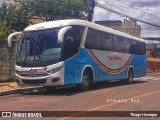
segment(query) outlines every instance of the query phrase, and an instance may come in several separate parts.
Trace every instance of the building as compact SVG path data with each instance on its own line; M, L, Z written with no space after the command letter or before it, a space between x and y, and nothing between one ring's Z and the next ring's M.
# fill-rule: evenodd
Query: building
M33 24L41 23L46 21L45 18L46 17L42 17L34 16L30 21L31 26Z
M160 36L156 35L149 35L151 36L146 35L142 37L145 41L146 39L145 43L146 41L146 45L147 53L149 53L151 54L147 54L149 58L150 57L156 57L160 58Z
M96 21L95 23L108 27L122 32L129 34L133 36L138 37L140 38L141 32L141 26L137 25L137 21L132 19L126 20L128 19L124 19L123 23L121 20L115 20L109 21L111 20L105 21Z
M156 35L152 35L146 36L146 35L141 38L146 40L146 43L151 44L160 44L160 36Z

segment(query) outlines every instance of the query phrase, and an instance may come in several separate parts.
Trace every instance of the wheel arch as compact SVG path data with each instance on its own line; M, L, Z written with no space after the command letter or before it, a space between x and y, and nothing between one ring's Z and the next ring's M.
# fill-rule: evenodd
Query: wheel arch
M79 82L82 82L82 77L85 70L88 70L90 73L91 71L93 82L95 82L95 73L93 67L90 65L85 65L82 70L81 75L81 81Z
M133 78L134 76L134 67L133 66L129 66L127 72L127 78L128 76L129 70L132 70L133 74Z

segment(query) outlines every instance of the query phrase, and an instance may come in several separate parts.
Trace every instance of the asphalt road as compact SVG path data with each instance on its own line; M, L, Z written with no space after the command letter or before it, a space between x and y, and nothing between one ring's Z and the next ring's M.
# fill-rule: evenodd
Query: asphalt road
M64 88L58 89L49 94L46 90L39 91L35 91L28 93L19 94L4 96L0 97L0 111L80 111L75 113L74 113L69 117L49 117L45 119L49 119L53 120L56 119L60 120L79 119L86 119L86 120L90 119L97 120L102 119L107 120L111 120L115 119L120 120L136 120L139 118L137 117L99 117L95 115L97 117L84 117L84 115L88 113L88 111L160 111L160 75L155 76L149 75L144 78L135 79L133 85L125 85L120 82L104 82L97 84L89 91L85 92L81 92L74 88L73 87L69 88ZM149 119L150 120L154 119L157 120L160 118L145 117L140 118L145 120ZM81 116L83 117L72 117L74 116ZM19 118L11 118L16 120ZM8 119L7 117L2 119ZM32 118L27 118L29 120ZM34 119L37 120L37 118ZM92 113L95 114L97 113ZM40 118L43 119L45 118Z

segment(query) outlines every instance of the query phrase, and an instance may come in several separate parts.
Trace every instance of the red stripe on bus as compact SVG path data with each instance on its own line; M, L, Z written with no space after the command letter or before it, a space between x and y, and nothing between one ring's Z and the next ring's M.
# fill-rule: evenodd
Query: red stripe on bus
M95 62L104 70L109 73L113 74L117 74L123 71L130 63L133 57L133 55L131 55L131 56L127 62L123 67L118 70L111 70L109 69L100 62L92 52L91 50L87 49L87 50Z

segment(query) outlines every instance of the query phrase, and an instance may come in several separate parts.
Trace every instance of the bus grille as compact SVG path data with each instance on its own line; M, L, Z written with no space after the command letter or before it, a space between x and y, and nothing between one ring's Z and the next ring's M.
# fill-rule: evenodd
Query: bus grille
M43 73L38 73L24 72L16 72L17 74L23 77L43 77L48 75L49 74ZM33 74L34 74L34 75L33 76Z
M23 79L22 82L26 84L42 84L46 83L47 79L43 79L33 80Z

